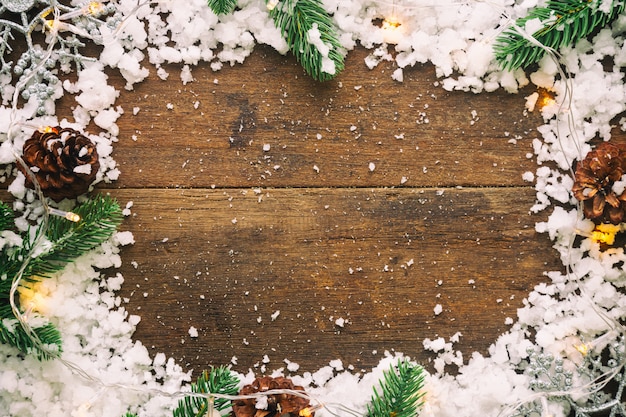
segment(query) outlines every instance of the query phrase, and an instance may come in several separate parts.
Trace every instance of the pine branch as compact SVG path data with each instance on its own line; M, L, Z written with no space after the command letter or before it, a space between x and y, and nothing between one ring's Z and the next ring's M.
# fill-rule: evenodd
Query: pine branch
M81 217L81 222L74 223L57 216L50 216L46 236L50 245L46 251L30 259L23 272L21 285L26 286L59 271L78 257L101 244L113 234L123 219L119 204L109 197L97 196L78 207L73 211ZM22 247L0 248L0 342L12 345L26 353L34 353L40 359L49 359L61 352L61 337L59 331L51 324L45 324L39 327L33 327L32 330L43 346L38 345L16 319L10 305L10 294L13 280L23 266L24 259L30 255L33 243L43 231L41 225L32 237L28 232L22 238Z
M208 5L216 15L223 14L228 14L232 13L235 9L238 0L208 0Z
M35 335L47 349L41 349L38 345L34 344L30 336L22 327L14 316L7 297L7 299L0 299L0 343L5 343L13 346L27 354L34 354L40 360L45 360L52 359L55 353L61 354L62 350L62 342L60 332L51 324L46 324L40 327L32 328Z
M517 28L524 29L527 22L533 19L538 19L544 24L543 28L532 34L533 38L546 47L556 50L568 45L573 45L579 40L587 37L596 30L605 26L618 17L625 10L626 2L613 0L611 4L611 9L607 12L599 9L600 1L572 0L552 0L547 2L546 7L538 7L531 10L528 16L518 19L515 24L497 38L494 47L495 57L503 69L512 70L522 67L524 68L537 62L544 56L545 50L539 46L533 44L518 32Z
M375 387L371 402L367 408L367 417L413 417L417 416L419 407L423 404L424 369L419 365L413 364L406 359L399 362L396 367L392 366L389 370L384 372L383 380L380 384L381 393L379 394Z
M0 231L6 230L12 227L14 223L14 217L13 212L9 206L4 203L0 202Z
M46 234L52 245L50 250L30 262L29 267L24 275L29 276L34 275L47 277L61 270L67 264L106 241L116 230L123 220L121 210L117 202L110 197L97 195L72 211L81 217L81 221L74 223L57 216L50 216L48 229Z
M211 368L210 372L206 370L200 375L196 383L191 384L192 393L236 395L238 392L239 378L226 367L222 366L218 368ZM173 412L173 417L192 417L205 416L209 409L209 401L207 398L198 396L187 396L178 402L178 406ZM215 398L213 408L220 411L226 408L230 405L230 401L225 399Z
M344 53L336 33L337 29L330 16L324 9L321 0L282 0L275 8L270 11L270 15L286 40L290 50L310 76L319 81L326 81L333 78L344 69ZM315 32L314 28L319 32L319 40L315 41L312 36ZM317 46L314 42L323 42L324 46ZM319 50L328 48L328 52Z

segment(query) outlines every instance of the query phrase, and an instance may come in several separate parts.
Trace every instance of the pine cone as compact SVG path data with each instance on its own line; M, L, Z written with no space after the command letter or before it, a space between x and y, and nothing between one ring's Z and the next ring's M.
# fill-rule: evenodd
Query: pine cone
M74 129L56 126L35 131L30 139L25 142L23 149L23 158L37 179L44 195L58 202L66 198L74 198L86 192L95 178L100 166L96 147L91 140ZM26 176L26 187L35 188L29 176L24 172L24 168L18 163L18 167Z
M254 398L242 400L236 400L232 402L232 409L236 417L279 417L287 414L293 417L298 417L300 412L308 407L309 400L292 394L271 394L267 396L267 407L263 409L257 409L257 399ZM238 395L247 395L277 389L286 389L291 390L304 391L303 387L294 385L290 379L282 377L260 377L253 380L252 384L244 386ZM313 413L304 413L313 417Z
M625 188L626 184L622 183L622 178L626 171L626 152L623 148L603 141L596 149L589 152L583 161L578 162L575 174L575 182L572 189L575 198L583 202L583 215L597 223L607 223L618 224L623 222L626 212L626 195Z

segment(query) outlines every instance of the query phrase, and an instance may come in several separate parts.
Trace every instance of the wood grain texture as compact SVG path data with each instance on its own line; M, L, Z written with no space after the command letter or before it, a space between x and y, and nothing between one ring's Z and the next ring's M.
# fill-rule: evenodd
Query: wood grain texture
M309 187L399 186L406 176L405 186L524 186L520 173L535 168L533 160L526 157L537 134L533 129L541 123L539 114L524 115L524 94L513 95L502 91L477 95L460 92L449 93L439 87L432 66L406 69L403 84L391 79L393 68L388 62L371 71L363 62L368 52L362 49L353 50L348 57L345 71L334 81L319 84L306 76L294 59L260 47L244 64L215 73L205 66L193 69L195 82L182 86L177 68L169 67L170 79L166 82L153 75L149 81L136 86L133 92L122 92L120 102L127 113L120 121L120 140L114 150L123 174L116 187L244 187L248 186ZM369 163L375 163L375 170L370 172Z
M265 189L257 193L247 189L139 190L115 190L112 194L122 202L133 201L133 215L123 226L133 231L138 244L124 250L125 260L136 262L136 268L128 264L121 270L128 282L121 294L130 299L129 310L144 317L136 336L157 351L171 352L194 369L230 362L235 355L242 370L261 362L265 353L272 361L268 368L282 366L285 358L300 363L304 370L314 370L338 357L358 368L375 366L384 350L398 350L428 363L430 355L421 350L422 338L439 336L450 337L459 330L463 335L460 348L469 353L474 349L483 350L505 329L504 318L512 317L533 284L539 283L546 268L558 268L553 258L544 256L551 251L548 241L535 235L532 218L528 215L526 205L533 192L495 188L471 189L354 189L314 188L310 189ZM188 331L192 325L201 333L198 338L189 338ZM437 303L444 309L440 315L433 313ZM343 328L334 322L339 318L348 321Z
M258 48L243 64L214 73L204 65L193 68L194 82L183 86L177 69L169 66L170 78L166 82L153 75L147 81L121 93L119 103L126 113L117 121L121 132L113 152L123 174L114 184L100 184L96 191L113 194L123 205L132 200L132 214L121 227L134 233L136 244L123 250L125 286L121 292L129 311L143 316L135 336L154 351L177 357L183 365L195 370L236 360L235 370L262 369L264 355L269 356L268 370L284 366L284 358L301 364L300 371L315 371L337 357L361 370L376 365L385 350L401 351L427 364L434 355L422 349L422 339L463 333L459 347L467 357L475 350L485 353L532 287L543 280L543 272L561 267L547 237L534 233L534 222L543 218L527 213L536 196L530 185L522 181L522 173L535 170L531 143L541 122L539 114L524 114L524 96L533 92L528 89L519 94L446 92L437 84L433 67L426 65L405 70L403 84L392 80L393 64L385 63L370 71L363 62L368 52L360 48L349 53L345 71L336 80L322 84L309 80L292 57L284 57L266 48ZM76 102L68 95L58 104L57 115L70 115ZM111 70L111 82L122 89L124 82ZM192 325L200 334L194 339L188 333ZM442 314L433 313L437 304L442 305Z

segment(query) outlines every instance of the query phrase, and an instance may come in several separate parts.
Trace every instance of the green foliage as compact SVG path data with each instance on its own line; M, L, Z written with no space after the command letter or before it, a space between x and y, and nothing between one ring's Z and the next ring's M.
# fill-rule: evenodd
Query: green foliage
M270 15L286 40L290 50L310 76L319 81L326 81L333 78L344 69L344 53L337 36L335 26L330 15L324 10L321 0L281 0L274 9L270 11ZM334 64L335 69L333 73L323 71L324 56L309 39L309 31L314 28L314 24L320 32L320 40L329 47L328 57Z
M6 230L12 227L14 218L13 213L9 206L1 202L0 203L0 231Z
M539 61L545 55L545 50L541 47L532 43L517 31L517 27L523 29L529 20L538 19L544 24L543 28L531 34L539 43L549 48L556 50L562 47L573 44L579 40L587 37L599 28L603 27L611 22L623 12L626 5L624 1L611 1L611 9L607 12L599 9L600 1L572 0L549 0L545 7L538 7L530 11L528 16L518 19L515 24L498 37L494 46L495 57L503 69L513 70L522 67L527 67Z
M208 0L208 5L216 15L223 14L229 14L233 12L237 4L237 0Z
M82 218L77 224L57 216L50 216L47 229L43 224L32 232L23 233L20 237L23 241L21 246L7 246L0 248L0 342L10 344L25 353L33 353L41 360L53 358L61 352L62 345L60 333L52 324L47 323L32 328L33 336L18 322L10 306L11 286L16 276L21 273L22 279L19 286L26 287L63 269L66 265L108 239L116 230L123 218L119 205L110 197L98 196L75 208L74 212ZM31 254L34 242L45 232L45 250ZM4 225L12 224L13 214L0 205L0 214L9 214L11 222ZM19 309L19 300L14 300ZM25 264L24 259L30 260Z
M129 412L128 412L122 417L137 417L137 414Z
M418 415L418 410L422 404L424 380L424 369L419 365L413 364L406 359L398 362L397 367L392 365L389 370L384 372L383 380L380 383L380 394L374 387L374 393L370 403L367 408L367 417L414 417Z
M196 383L191 383L191 392L205 394L215 394L236 395L238 392L239 378L226 367L222 366L217 368L212 367L210 371L204 370L198 378ZM173 412L173 417L194 417L205 416L209 408L209 401L206 397L189 395L180 400L177 407ZM226 408L230 405L230 401L225 399L215 398L213 406L216 410L220 411Z
M28 354L33 354L40 360L48 360L53 358L56 353L61 353L62 345L61 334L53 325L48 323L41 327L32 328L34 335L45 345L46 349L41 349L34 345L31 336L23 330L16 318L8 319L14 315L7 300L7 304L0 307L0 318L4 318L0 322L0 342L11 345Z

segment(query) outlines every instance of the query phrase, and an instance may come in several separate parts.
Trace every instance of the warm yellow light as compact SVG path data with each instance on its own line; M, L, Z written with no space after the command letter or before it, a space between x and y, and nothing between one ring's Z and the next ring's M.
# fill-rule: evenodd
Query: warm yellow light
M59 29L61 24L59 20L54 19L52 20L45 20L44 24L50 31L55 32Z
M392 15L392 16L386 18L382 21L383 37L384 41L389 44L398 44L403 34L404 30L400 21L397 17Z
M313 414L315 412L323 407L320 403L316 405L311 407L307 407L299 411L299 417L311 417Z
M599 243L603 243L609 245L613 245L615 242L616 235L621 229L620 225L604 224L599 224L591 233L591 238L595 241Z
M539 88L538 92L539 96L537 102L537 104L539 108L539 110L543 109L545 107L554 105L557 103L555 99L555 93L547 89L543 88Z
M401 23L394 17L388 17L390 18L385 18L382 23L382 28L385 29L393 29L397 28L401 26Z
M37 130L41 133L58 133L57 129L54 128L50 126L43 126L45 127L41 127Z
M50 214L55 215L61 217L63 217L68 220L76 223L80 221L81 219L80 215L77 214L72 212L68 212L54 208L50 207L49 206L48 210Z
M97 1L91 1L87 6L87 12L92 15L96 15L100 14L103 10L104 8L103 4Z
M271 11L278 5L279 1L280 0L269 0L266 5L267 9L270 11Z
M43 313L46 308L46 300L45 296L41 291L41 286L36 284L29 288L24 286L20 286L18 291L19 295L20 305L24 311L27 319L30 313L34 312Z
M589 351L589 347L588 345L583 343L584 344L576 345L574 346L576 350L584 356L586 356L587 355Z

